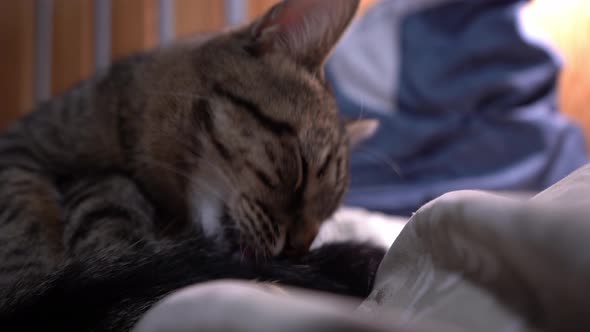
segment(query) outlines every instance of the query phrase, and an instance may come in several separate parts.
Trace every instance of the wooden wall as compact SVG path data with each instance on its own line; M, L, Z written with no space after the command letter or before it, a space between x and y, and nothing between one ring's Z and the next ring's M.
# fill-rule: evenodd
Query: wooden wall
M224 27L225 23L224 16L224 5L223 1L215 0L176 0L176 18L175 22L176 36L180 38L192 35L201 32L218 30Z
M561 110L584 127L588 143L590 147L590 0L571 0L567 1L547 0L537 0L524 11L525 22L544 36L559 49L565 62L559 83L559 101Z
M564 112L583 125L590 134L590 0L557 1L553 0L535 0L525 13L526 21L537 26L556 44L563 54L566 64L560 79L560 105ZM35 62L35 0L0 0L0 44L2 48L0 55L0 129L31 108L34 102ZM96 0L52 0L53 20L51 62L51 94L58 94L76 82L88 76L95 70L94 47L94 5ZM115 59L133 52L153 47L158 44L158 6L156 0L111 0L111 58ZM174 34L177 38L204 31L217 30L225 25L224 0L172 0L174 7L175 15ZM249 17L258 16L278 0L249 0L247 8ZM362 0L364 10L376 0Z
M34 45L34 0L21 0L17 1L5 0L0 0L0 44L2 48L0 55L0 127L9 121L19 116L33 105Z
M152 0L116 0L111 2L111 17L112 21L111 34L111 57L115 59L146 49L155 47L157 43L157 23L156 2Z
M51 91L52 95L58 94L69 88L72 84L81 78L86 77L94 71L93 22L93 4L92 0L80 0L76 1L66 0L54 0L52 41L53 43L51 59L52 59L51 67L53 70L53 75L51 75Z

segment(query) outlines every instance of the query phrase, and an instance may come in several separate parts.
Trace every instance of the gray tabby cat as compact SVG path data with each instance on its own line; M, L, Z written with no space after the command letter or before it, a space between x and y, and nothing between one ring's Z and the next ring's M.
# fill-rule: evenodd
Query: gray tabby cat
M338 117L336 104L322 72L325 59L352 19L358 5L358 0L290 0L281 2L254 23L235 30L182 43L122 61L103 74L82 83L64 95L44 104L0 136L0 291L7 290L0 308L0 322L29 323L25 315L47 315L48 307L73 305L78 311L79 294L94 294L95 300L114 288L124 297L101 300L106 312L112 312L118 301L138 297L142 299L136 306L143 309L168 291L188 283L217 278L256 278L357 295L366 292L367 276L377 267L369 258L381 257L382 251L367 251L369 266L361 264L360 281L342 282L352 276L339 276L334 271L347 271L346 263L332 272L321 268L331 260L318 260L318 266L301 272L277 271L269 268L243 266L231 259L237 251L239 258L290 256L301 262L313 262L314 253L306 254L319 226L338 206L348 184L348 147L364 138L376 127L372 121L343 124ZM144 278L146 268L154 278L135 282L146 287L145 294L128 294L118 278ZM183 259L198 261L199 272L191 269L178 262ZM225 257L227 266L217 266L210 260ZM363 291L352 291L352 283L363 283ZM26 295L20 294L25 284L35 289ZM167 275L184 270L186 277ZM309 273L310 285L305 285L305 273ZM164 265L172 271L157 270ZM363 248L353 247L359 255Z

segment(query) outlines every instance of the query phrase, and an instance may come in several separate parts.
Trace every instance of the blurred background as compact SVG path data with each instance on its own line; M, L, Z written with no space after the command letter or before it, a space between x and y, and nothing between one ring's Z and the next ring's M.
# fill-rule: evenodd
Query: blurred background
M77 81L90 75L98 68L107 66L110 61L136 51L151 48L162 43L203 31L214 31L226 26L240 23L258 15L274 4L277 0L0 0L0 41L2 50L0 57L0 129L30 109L35 103L60 93ZM536 0L526 7L524 13L526 23L539 31L555 44L565 61L559 84L559 101L561 110L583 126L588 138L590 131L590 114L587 110L590 100L590 0ZM363 0L360 14L374 4L375 0Z

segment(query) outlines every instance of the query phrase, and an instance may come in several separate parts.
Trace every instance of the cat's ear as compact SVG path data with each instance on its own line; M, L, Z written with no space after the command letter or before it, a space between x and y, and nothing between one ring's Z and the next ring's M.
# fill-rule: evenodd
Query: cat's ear
M257 53L262 54L270 52L281 52L292 57L300 64L306 67L312 72L320 70L332 50L353 18L359 4L359 0L284 0L273 7L263 16L253 23L249 28Z
M364 119L360 120L347 121L345 124L345 128L347 137L348 137L349 145L353 148L359 145L359 144L373 136L376 132L378 130L379 124L378 120L370 119Z

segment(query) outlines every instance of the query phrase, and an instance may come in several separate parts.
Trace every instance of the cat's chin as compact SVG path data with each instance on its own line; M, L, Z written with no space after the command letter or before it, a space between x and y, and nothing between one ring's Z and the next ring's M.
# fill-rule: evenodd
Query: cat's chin
M286 232L280 231L281 236L276 239L276 244L265 253L257 252L255 248L246 243L240 243L240 237L236 232L236 228L227 225L235 225L236 223L227 212L227 209L222 201L210 195L205 195L195 191L190 200L191 218L193 224L197 226L205 237L214 241L218 245L220 249L228 250L235 253L242 259L254 259L258 256L265 256L269 255L275 257L281 253L286 242Z
M207 238L213 238L216 240L225 240L224 237L222 224L223 208L223 203L217 199L203 195L193 195L190 203L191 209L191 219L195 225L199 227Z

